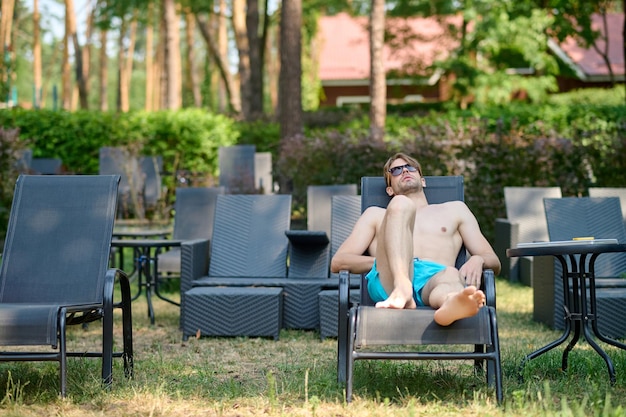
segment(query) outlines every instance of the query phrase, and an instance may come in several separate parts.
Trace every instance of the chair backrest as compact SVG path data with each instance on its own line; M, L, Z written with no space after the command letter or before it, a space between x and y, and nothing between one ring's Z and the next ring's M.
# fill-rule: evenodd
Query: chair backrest
M436 204L448 201L457 200L464 201L464 182L462 176L425 176L426 186L424 190L427 199L430 204ZM384 177L363 177L361 180L361 210L364 211L367 207L372 206L386 207L391 198L386 192L386 183Z
M464 180L462 176L425 176L426 185L424 191L429 204L437 204L455 200L464 201ZM361 209L362 211L371 206L376 206L386 208L391 198L386 192L386 183L384 177L362 177L361 182ZM367 286L362 283L361 288L361 305L372 305L374 304L367 292ZM465 262L466 254L465 248L462 246L456 261L457 268Z
M324 231L330 238L331 232L331 211L332 197L338 195L357 195L357 184L337 184L333 185L312 185L307 187L307 230Z
M143 196L145 205L148 208L156 206L162 194L162 184L161 175L163 171L163 160L162 156L144 156L139 158L139 166L144 178Z
M505 204L507 213L507 218L511 223L515 223L519 225L519 242L523 242L544 241L548 240L548 232L543 202L543 198L559 198L562 196L560 187L504 187Z
M331 216L331 259L341 245L350 234L361 213L361 196L357 195L337 195L332 197Z
M288 242L285 231L290 229L291 213L291 195L227 195L218 195L216 207L210 257L209 276L222 277L263 277L282 278L286 277Z
M236 194L251 193L255 192L255 155L256 147L253 145L238 145L234 146L223 146L218 149L219 175L219 185L225 187L227 193L232 194Z
M143 178L140 172L137 158L131 157L128 151L120 147L101 147L99 151L99 175L120 175L119 195L127 196L131 191L137 192L143 190Z
M213 230L217 199L218 195L226 193L224 187L182 187L176 190L173 238L180 240L207 239L211 239L213 234Z
M273 188L274 184L272 172L272 156L271 152L255 152L254 165L255 163L255 188L259 194L274 194Z
M622 216L626 225L626 187L590 187L588 191L589 193L589 197L617 197L620 199L620 203L622 212Z
M11 211L0 272L0 303L49 303L73 305L80 304L101 303L103 298L102 288L109 261L109 255L116 208L119 176L38 176L22 175L17 180Z
M545 213L550 240L556 241L563 240L570 240L575 237L614 238L621 243L626 243L626 229L623 222L619 198L615 197L568 197L554 199L548 198L544 199ZM618 277L626 271L626 253L609 253L598 257L595 264L595 272L597 277Z
M51 175L60 174L62 169L62 160L58 158L32 158L30 167L30 171L34 174Z

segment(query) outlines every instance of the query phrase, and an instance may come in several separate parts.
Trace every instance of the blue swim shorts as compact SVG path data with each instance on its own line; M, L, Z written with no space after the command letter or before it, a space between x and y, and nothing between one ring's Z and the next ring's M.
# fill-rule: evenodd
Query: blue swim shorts
M438 263L426 260L420 260L415 257L413 263L414 267L414 271L413 288L414 286L413 298L418 306L425 306L421 296L422 290L428 281L432 277L446 268L446 266ZM372 268L366 276L367 282L367 288L371 299L375 302L383 301L389 297L380 281L379 273L376 268L376 259Z

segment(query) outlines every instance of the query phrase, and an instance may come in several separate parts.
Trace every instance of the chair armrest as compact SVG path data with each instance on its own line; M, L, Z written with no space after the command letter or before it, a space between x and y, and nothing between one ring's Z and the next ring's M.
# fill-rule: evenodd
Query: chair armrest
M501 272L501 276L508 278L513 281L517 281L519 278L519 271L518 260L507 257L506 252L507 249L515 247L519 240L519 223L512 223L507 219L497 218L495 224L494 250L502 265Z
M330 242L326 232L322 231L296 230L286 230L285 233L291 245L298 246L322 246L326 245Z
M210 241L207 239L198 239L194 240L183 241L181 244L181 286L180 290L181 294L181 303L182 301L182 295L188 290L192 288L193 281L208 274L210 251Z
M495 276L494 271L490 269L483 270L483 275L482 279L481 288L484 292L486 297L486 305L489 306L496 307L496 297Z
M347 376L347 360L349 352L348 351L349 346L348 342L349 332L349 308L350 274L349 270L341 270L339 273L339 297L338 330L338 336L337 340L338 348L337 374L338 382L341 383L345 383Z

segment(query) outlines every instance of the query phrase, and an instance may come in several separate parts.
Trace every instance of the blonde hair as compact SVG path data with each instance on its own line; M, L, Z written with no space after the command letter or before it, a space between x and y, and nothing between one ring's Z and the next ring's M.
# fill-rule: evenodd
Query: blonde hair
M391 186L391 174L389 171L392 163L397 159L402 159L406 161L410 165L415 167L419 173L420 177L423 177L422 170L420 165L418 161L414 158L402 152L398 152L389 158L385 164L383 168L383 172L384 176L387 186Z

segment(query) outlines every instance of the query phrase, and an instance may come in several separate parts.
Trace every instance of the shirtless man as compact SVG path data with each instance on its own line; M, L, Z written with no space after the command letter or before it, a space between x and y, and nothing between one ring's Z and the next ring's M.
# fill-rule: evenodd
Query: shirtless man
M368 291L378 308L414 308L418 305L426 305L436 309L434 319L439 325L446 326L459 319L476 315L485 302L485 294L479 288L483 269L492 269L496 275L500 272L500 261L481 231L475 217L463 201L452 201L439 204L429 204L422 188L427 187L418 161L402 152L390 157L384 167L384 174L387 184L386 192L393 197L386 208L370 207L365 210L355 225L353 231L336 252L331 263L331 271L349 270L354 273L367 273ZM454 267L462 243L471 255L459 270Z

